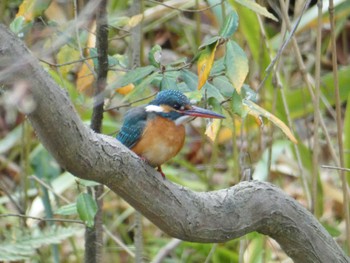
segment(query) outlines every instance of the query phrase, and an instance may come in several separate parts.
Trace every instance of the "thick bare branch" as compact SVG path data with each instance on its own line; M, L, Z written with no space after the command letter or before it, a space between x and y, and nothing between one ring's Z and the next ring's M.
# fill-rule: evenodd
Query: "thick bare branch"
M3 26L0 26L0 83L14 84L19 81L24 81L29 86L37 107L28 116L38 136L44 145L63 167L78 177L99 182L107 186L123 198L165 232L174 237L192 242L223 242L236 238L253 231L268 235L275 239L295 262L350 262L329 234L306 209L279 189L267 183L254 181L241 183L231 188L210 192L195 192L163 179L154 169L146 165L135 155L113 138L95 133L82 123L67 95L48 75L21 42Z

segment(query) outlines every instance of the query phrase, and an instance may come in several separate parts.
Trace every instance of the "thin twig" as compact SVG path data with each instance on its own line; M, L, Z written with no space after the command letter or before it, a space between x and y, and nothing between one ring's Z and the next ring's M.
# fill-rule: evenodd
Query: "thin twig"
M151 262L152 263L159 263L163 262L164 258L172 251L184 241L175 238L173 239L158 251L158 252L154 258Z
M271 125L269 131L269 135L268 133L269 140L267 144L268 149L267 168L266 166L267 177L267 181L270 181L270 173L272 161L272 149L274 134L274 125ZM272 114L275 114L276 110L277 99L278 89L277 91L278 83L278 78L279 73L278 72L278 68L274 68L272 82L274 88L274 92L272 110ZM265 29L264 24L260 15L257 15L257 17L260 29L261 36L265 45L269 52L268 53L271 58L272 51L268 41L267 40L266 30Z
M135 258L135 253L130 250L121 240L110 231L109 230L105 225L103 225L103 229L106 234L118 245L133 258Z
M20 214L1 214L0 217L17 217L21 218L37 220L42 221L48 221L61 222L72 223L85 224L83 221L79 220L68 219L56 218L43 218L31 216Z
M49 185L45 182L36 176L35 175L31 175L30 178L33 179L41 185L45 187L45 188L49 190L55 195L64 201L65 203L70 204L71 202L66 198L60 194L55 192L56 191L52 188L53 187Z
M317 216L318 200L318 184L317 184L319 176L319 164L318 160L319 152L319 137L318 133L320 117L320 81L321 75L320 77L321 65L321 55L322 33L322 4L323 0L318 0L317 4L318 8L318 16L316 50L315 73L315 95L313 103L314 105L314 131L313 138L314 136L313 147L313 151L312 162L313 166L312 175L312 204L311 211Z
M143 25L142 20L137 26L133 27L130 31L131 35L130 44L131 47L130 52L130 62L131 67L138 67L141 65L141 61L143 57L143 40L142 29ZM134 224L135 222L134 234L135 256L135 262L140 263L144 262L143 257L144 250L143 237L143 228L142 219L143 217L141 213L135 210ZM144 15L144 4L143 0L135 0L132 5L130 9L131 15L135 15L140 14Z
M39 57L39 61L40 61L51 66L56 67L60 67L69 65L77 63L86 61L87 60L97 58L97 56L92 56L90 57L83 57L83 58L68 62L60 64L57 64L46 61L47 60L41 59Z
M307 87L309 93L313 101L314 101L314 92L313 87L311 81L311 77L306 70L305 64L302 57L298 44L294 36L293 35L292 42L293 48L295 52L295 56L300 72ZM320 120L320 124L322 129L324 133L328 148L334 161L336 165L340 166L339 161L332 142L326 125L322 116L321 115L319 116ZM280 1L281 9L286 22L287 29L291 31L291 24L288 15L287 7L285 5L284 1Z
M175 6L168 5L165 3L160 2L153 0L145 0L147 1L155 4L164 6L170 9L172 9L183 12L193 12L191 13L203 12L211 9L222 4L223 1L221 1L213 5L209 6L205 8L199 9L185 9L174 7Z
M296 144L292 144L295 151L302 184L305 192L308 205L308 207L312 207L312 200L310 190L308 184L308 179L307 181L305 170L302 161L301 155L298 147ZM291 118L290 116L289 109L285 93L285 89L283 88L279 72L280 71L276 70L276 77L277 87L279 88L281 96L284 109L285 110L288 124L291 127L293 127L293 123ZM288 15L287 11L286 13L287 8L285 5L284 1L280 0L281 11L287 28L290 29L290 23ZM295 39L294 35L292 35L292 43L294 43ZM303 12L299 15L302 16Z
M17 209L19 213L24 214L25 212L25 211L17 201L13 198L11 193L8 190L8 188L3 181L0 181L0 189L6 194L10 201Z
M107 0L100 0L96 10L96 43L98 66L96 69L97 73L97 77L95 82L94 97L94 105L91 120L91 129L97 133L101 133L104 108L104 98L103 93L107 85L108 61L108 33L109 31L107 17ZM98 208L94 218L94 226L91 228L86 226L85 235L85 248L84 263L95 263L103 261L102 258L103 237L102 216L103 199L98 198L104 193L104 185L98 185L96 186L87 188L88 193L92 194L94 191L94 197Z
M215 244L213 244L207 257L206 258L205 262L203 263L207 263L212 262L212 257L214 253L215 252L218 245L216 242Z
M307 9L311 2L311 0L308 0L305 4L300 15L299 16L297 21L292 29L289 34L287 38L284 42L282 46L281 46L273 60L270 63L266 69L265 72L266 73L264 78L259 85L257 89L257 93L261 89L264 84L272 71L273 68L275 64L278 60L281 55L293 37L298 27L302 17L304 13Z
M322 168L333 169L343 171L350 172L350 169L349 168L339 167L327 165L321 165Z
M117 106L116 106L109 108L108 108L103 111L107 111L114 110L114 109L119 110L121 108L125 107L129 107L134 104L144 100L146 100L150 98L155 96L158 93L152 93L152 94L146 97L127 103Z

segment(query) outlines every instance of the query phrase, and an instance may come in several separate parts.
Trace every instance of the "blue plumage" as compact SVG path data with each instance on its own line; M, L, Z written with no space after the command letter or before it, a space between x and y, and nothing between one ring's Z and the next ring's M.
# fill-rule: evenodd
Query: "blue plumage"
M116 138L123 144L128 148L132 148L138 141L140 139L147 121L147 113L145 110L144 106L140 106L142 107L138 107L130 109L126 114L124 118L124 122L122 127L119 133Z
M145 106L142 106L130 109L126 114L124 118L124 122L119 134L115 137L122 143L129 148L132 148L138 141L141 137L144 129L148 120L157 116L153 113L146 112ZM177 110L190 104L189 100L184 94L179 91L175 90L165 90L158 93L154 100L153 100L147 105L154 105L158 106L163 105L167 105ZM175 111L171 111L169 112L163 112L155 113L161 116L173 120L175 120L184 115L180 113Z
M190 101L189 100L182 92L175 90L166 90L159 92L154 100L149 103L149 105L167 105L171 106L176 109L182 106L190 105Z

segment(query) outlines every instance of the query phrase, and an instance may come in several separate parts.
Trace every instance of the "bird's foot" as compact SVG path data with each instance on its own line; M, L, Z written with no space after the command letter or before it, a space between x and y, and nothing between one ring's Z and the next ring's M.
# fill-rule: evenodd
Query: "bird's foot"
M161 175L163 178L164 179L166 179L166 177L164 173L161 168L160 164L158 167L157 165L157 170ZM141 156L139 156L141 160L149 165L151 165L145 157Z
M148 164L149 164L149 163L145 157L141 156L138 157L144 162Z
M161 168L161 166L158 166L157 169L158 172L162 175L163 179L166 179L165 175Z

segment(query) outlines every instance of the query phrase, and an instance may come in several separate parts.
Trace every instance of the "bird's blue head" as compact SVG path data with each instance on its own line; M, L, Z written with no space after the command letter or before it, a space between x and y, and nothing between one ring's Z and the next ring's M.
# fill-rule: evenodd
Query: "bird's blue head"
M163 117L170 119L174 121L178 124L181 124L187 120L194 117L217 118L224 118L224 116L208 110L204 109L191 105L190 101L184 94L179 91L175 90L165 90L158 93L155 99L149 103L146 107L146 112L153 112Z

